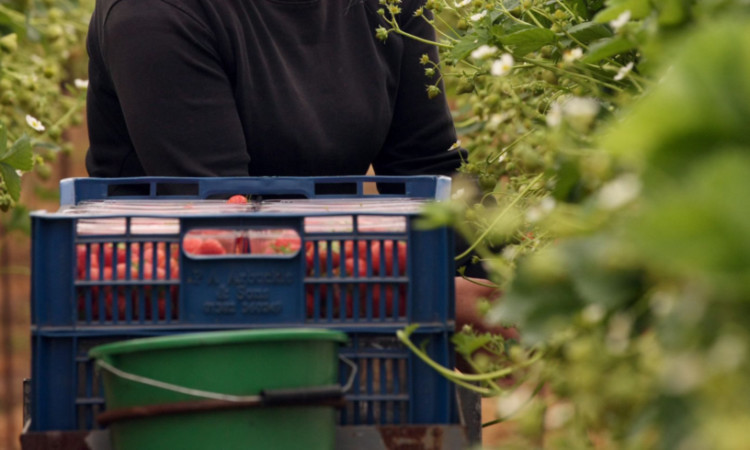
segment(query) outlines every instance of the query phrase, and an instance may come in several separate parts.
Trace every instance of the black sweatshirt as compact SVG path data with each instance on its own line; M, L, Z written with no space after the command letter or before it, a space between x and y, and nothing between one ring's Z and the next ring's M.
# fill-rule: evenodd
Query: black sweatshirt
M426 53L434 63L438 60L436 47L391 33L385 43L375 37L375 28L385 24L378 12L378 0L97 0L88 33L89 75L87 110L90 145L85 164L91 177L166 176L308 176L364 174L371 164L378 175L453 174L466 151L454 148L456 134L444 94L429 100L425 88L436 80L427 78L420 58ZM400 27L408 33L434 41L434 29L421 17L413 16L419 0L403 0ZM468 264L467 275L484 276L480 266Z
M375 28L384 23L375 0L98 0L90 25L87 45L90 57L88 103L90 145L86 166L91 176L104 177L139 176L306 176L364 174L371 163L378 175L450 174L460 165L460 151L448 150L457 139L444 95L429 100L426 94L427 78L419 57L426 53L436 62L436 48L392 33L384 44L375 37ZM405 0L399 20L404 31L433 40L435 32L423 18L412 16L418 2Z

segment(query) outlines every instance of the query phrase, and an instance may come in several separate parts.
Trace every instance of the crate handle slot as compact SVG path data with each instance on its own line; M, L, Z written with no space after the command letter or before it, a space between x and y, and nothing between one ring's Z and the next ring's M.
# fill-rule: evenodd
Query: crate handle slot
M201 228L192 229L186 233L182 239L181 244L184 253L191 258L221 258L229 256L234 257L266 258L271 257L293 258L301 251L302 239L297 231L293 228L267 227Z

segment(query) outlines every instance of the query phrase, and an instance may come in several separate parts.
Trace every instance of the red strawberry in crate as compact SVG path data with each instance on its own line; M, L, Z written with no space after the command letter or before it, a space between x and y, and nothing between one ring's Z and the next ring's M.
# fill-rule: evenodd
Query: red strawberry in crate
M226 249L222 245L217 239L212 238L208 238L201 241L197 253L203 255L222 255L227 253Z
M202 241L200 238L186 236L183 240L182 244L184 249L185 253L190 254L199 254L199 249L201 245Z
M227 202L229 204L247 204L248 202L247 198L245 196L241 195L234 195L228 199Z
M373 268L374 273L387 276L400 275L404 275L406 271L406 258L407 246L405 242L399 240L394 247L394 241L388 240L382 242L378 241L374 241L371 245ZM394 260L397 261L399 274L394 274ZM384 269L385 273L379 273Z

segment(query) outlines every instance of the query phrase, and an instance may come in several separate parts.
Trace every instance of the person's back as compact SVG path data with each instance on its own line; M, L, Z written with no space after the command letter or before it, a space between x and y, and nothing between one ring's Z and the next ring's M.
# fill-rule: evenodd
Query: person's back
M376 0L259 0L242 2L229 0L99 0L89 31L90 79L88 106L90 145L86 166L91 176L111 177L152 175L179 176L343 175L365 173L371 163L380 175L451 174L461 163L459 151L447 151L455 141L455 134L444 96L428 99L424 88L429 82L419 58L426 53L437 61L436 48L392 34L384 44L375 37L375 28L382 23ZM411 15L416 4L405 3L401 19L404 30L429 37L433 31L423 18Z

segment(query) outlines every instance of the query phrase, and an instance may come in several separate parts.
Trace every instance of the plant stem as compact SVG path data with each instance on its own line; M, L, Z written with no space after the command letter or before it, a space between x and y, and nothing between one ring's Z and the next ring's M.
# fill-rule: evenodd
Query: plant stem
M430 366L444 376L457 383L460 381L466 382L491 380L512 374L516 370L531 365L540 359L543 353L540 351L523 363L512 367L508 367L481 374L466 374L458 373L437 363L416 346L410 339L411 332L399 329L396 333L399 340L403 343L421 359ZM491 392L487 389L478 388L472 385L468 385L472 390Z
M452 36L447 33L443 31L438 27L434 25L434 20L430 21L423 15L424 20L431 24L436 31L436 32L450 40L457 43L458 39L455 36L460 36L439 14L437 17L438 19L454 36Z
M64 123L71 116L75 113L80 110L83 105L83 101L78 101L80 102L77 102L64 114L52 125L53 127L58 126L59 126Z
M533 179L526 186L516 197L512 202L507 205L495 219L472 244L466 251L456 257L457 260L465 257L473 251L482 240L489 234L492 229L504 216L508 211L516 205L543 175L543 173L540 173Z
M516 410L505 416L489 422L482 423L482 428L490 426L506 421L514 416L533 400L533 399L541 390L544 385L543 383L539 383L534 390L527 400L516 409Z
M579 22L581 22L585 20L573 13L573 12L565 3L559 0L555 0L557 4L563 8L566 11Z
M527 22L516 17L512 14L509 11L505 6L503 1L498 2L503 12L512 20L524 25L530 26L534 26L533 25Z
M460 276L466 280L466 281L479 286L490 288L496 288L500 287L496 284L492 283L492 284L479 281L481 279L474 278L470 278L464 275Z
M539 12L540 14L541 15L545 15L548 20L552 20L550 18L535 8L531 8L528 12L528 16L531 17L532 20L537 27L541 29L546 29L538 20L533 13L535 12Z
M524 62L556 72L561 74L584 79L591 82L600 84L611 89L622 92L622 88L616 85L608 83L590 76L562 69L552 64L543 63L542 61L524 57L519 57L518 59Z
M391 19L383 19L391 26L393 31L401 35L425 44L432 45L441 48L447 49L452 48L452 45L444 43L429 40L409 33L402 30L395 19L395 17L391 16Z

